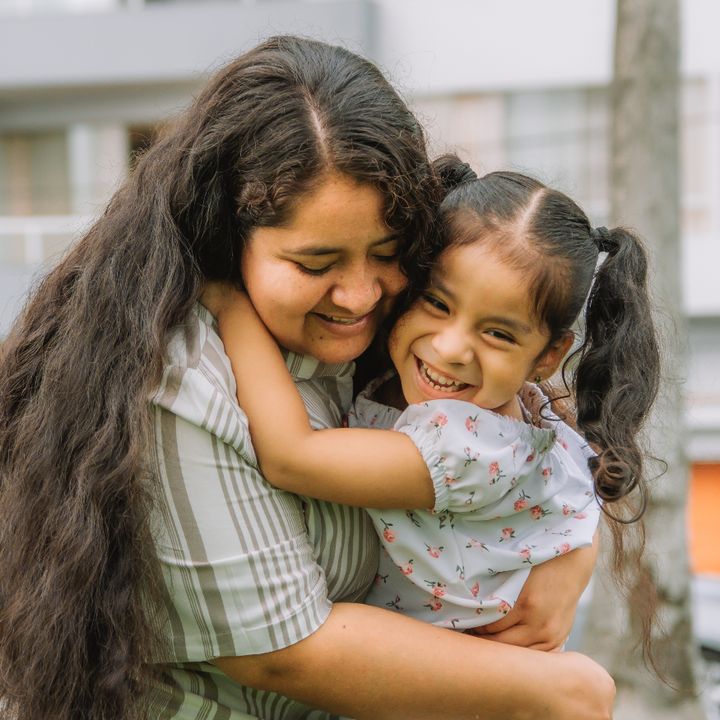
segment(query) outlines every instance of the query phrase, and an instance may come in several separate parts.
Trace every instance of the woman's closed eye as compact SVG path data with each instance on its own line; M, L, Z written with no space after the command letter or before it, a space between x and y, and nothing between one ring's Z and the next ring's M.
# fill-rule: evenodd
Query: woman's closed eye
M381 255L379 254L373 255L373 258L379 262L387 264L391 264L397 261L399 257L399 252L393 252L395 253Z
M299 262L295 262L296 267L303 273L308 275L317 276L323 275L327 272L332 268L334 263L321 267L311 267Z

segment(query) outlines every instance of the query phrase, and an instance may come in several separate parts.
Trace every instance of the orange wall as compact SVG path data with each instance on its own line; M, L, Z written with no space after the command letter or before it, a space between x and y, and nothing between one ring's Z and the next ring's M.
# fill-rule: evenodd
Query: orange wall
M689 527L691 564L694 573L708 573L720 575L720 463L693 464L689 502Z

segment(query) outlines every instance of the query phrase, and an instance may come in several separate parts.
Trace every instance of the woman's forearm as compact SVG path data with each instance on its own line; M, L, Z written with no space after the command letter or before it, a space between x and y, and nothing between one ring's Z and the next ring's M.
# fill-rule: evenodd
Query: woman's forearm
M216 665L237 682L287 695L312 706L361 720L438 719L526 720L545 717L554 720L605 720L612 717L613 683L605 671L586 657L572 653L547 653L499 644L436 627L384 610L356 604L335 604L328 619L314 634L287 648L269 654L232 658L217 658Z

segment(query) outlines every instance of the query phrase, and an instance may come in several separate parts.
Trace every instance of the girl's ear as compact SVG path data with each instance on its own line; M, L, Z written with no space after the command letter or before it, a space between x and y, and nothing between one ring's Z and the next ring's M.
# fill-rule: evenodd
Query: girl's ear
M532 370L528 379L532 381L538 382L538 378L542 381L546 380L554 374L571 347L574 339L574 334L569 332L549 346L537 360Z

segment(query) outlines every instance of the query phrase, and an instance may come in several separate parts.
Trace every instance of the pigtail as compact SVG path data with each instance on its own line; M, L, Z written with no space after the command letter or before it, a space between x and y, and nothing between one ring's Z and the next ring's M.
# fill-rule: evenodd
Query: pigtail
M478 176L468 163L464 162L455 154L445 154L434 160L432 164L433 170L437 176L444 192L447 193L464 183L470 182L478 179Z
M586 333L575 378L578 425L588 440L598 448L598 455L591 463L597 495L606 502L618 501L637 488L640 494L640 515L645 510L645 497L643 454L636 438L655 399L658 390L660 361L647 286L647 257L644 247L636 236L623 227L601 233L598 244L609 254L598 270L589 297L585 314Z

